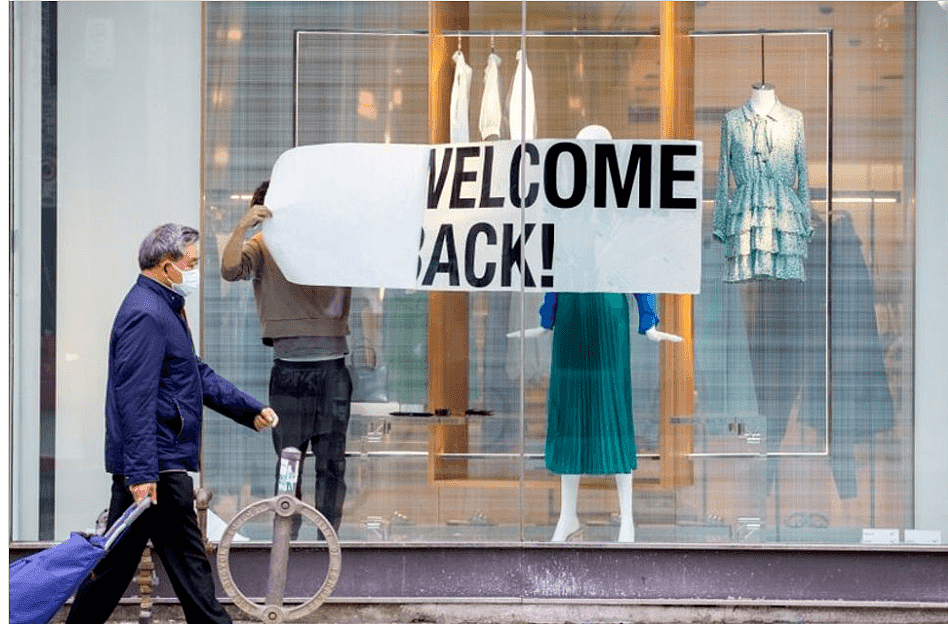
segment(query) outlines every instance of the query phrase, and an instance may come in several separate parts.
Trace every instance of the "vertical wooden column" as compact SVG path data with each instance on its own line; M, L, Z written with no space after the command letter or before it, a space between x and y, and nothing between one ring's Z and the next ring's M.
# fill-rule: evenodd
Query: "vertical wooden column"
M660 348L660 486L670 488L692 484L694 480L693 465L687 455L692 450L694 440L693 421L695 412L693 338L694 333L692 295L661 295L659 299L663 330L684 337L682 344L663 343ZM660 49L661 84L661 136L665 139L694 139L694 44L689 34L694 26L694 2L662 1L661 6Z
M432 411L446 410L453 415L463 415L467 408L468 394L469 343L468 328L468 293L433 292L429 295L428 314L428 409ZM468 29L468 2L433 1L429 3L429 96L428 100L429 142L433 144L450 142L450 104L454 70L452 56L457 47L457 37L444 37L443 32ZM429 433L429 478L433 481L448 479L467 478L467 461L441 458L442 453L462 453L468 450L468 434L466 424L433 424ZM461 47L467 56L466 39Z

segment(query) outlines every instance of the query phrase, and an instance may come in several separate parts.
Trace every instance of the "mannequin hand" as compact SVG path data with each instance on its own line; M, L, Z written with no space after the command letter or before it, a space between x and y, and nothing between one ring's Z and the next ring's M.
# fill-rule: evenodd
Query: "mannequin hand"
M272 211L264 205L260 204L251 207L245 215L240 220L237 225L237 228L245 231L257 225L272 216Z
M254 427L258 432L270 427L276 427L279 423L279 418L275 411L271 407L266 407L254 418Z
M509 338L516 338L522 336L525 338L532 338L541 336L550 331L549 329L542 327L535 327L527 329L521 331L519 330L507 333L506 336Z
M651 340L657 342L665 341L676 342L682 342L683 338L680 336L659 331L653 326L646 331L646 337Z

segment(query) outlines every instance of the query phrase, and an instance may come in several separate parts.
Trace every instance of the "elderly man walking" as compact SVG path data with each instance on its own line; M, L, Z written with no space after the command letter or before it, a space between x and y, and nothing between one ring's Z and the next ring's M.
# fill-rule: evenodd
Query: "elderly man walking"
M138 519L80 587L66 622L74 624L93 624L106 622L134 575L146 543L150 538L180 600L188 623L226 624L232 621L215 596L213 578L194 508L193 482L187 471L199 471L203 405L259 432L279 422L276 413L217 374L197 357L184 310L185 297L199 289L199 232L189 227L167 223L153 230L140 245L139 258L141 273L118 310L111 333L105 410L106 424L106 469L112 476L109 525L113 524L128 506L148 496L154 504Z

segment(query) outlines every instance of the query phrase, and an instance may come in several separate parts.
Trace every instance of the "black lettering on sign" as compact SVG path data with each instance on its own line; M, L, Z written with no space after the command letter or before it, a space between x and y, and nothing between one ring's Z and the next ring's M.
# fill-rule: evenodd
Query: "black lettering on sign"
M416 274L416 280L420 277L423 263L421 255L419 253ZM422 226L420 234L419 251L423 248L425 236L425 231Z
M629 160L626 167L624 180L620 171L615 144L609 144L596 144L595 149L595 175L594 206L603 209L606 205L606 176L607 168L618 208L628 208L636 175L639 180L639 208L651 208L651 146L646 144L632 144Z
M535 227L534 223L526 223L522 243L519 236L514 242L513 237L513 224L503 224L503 235L501 263L501 285L505 287L511 286L512 280L512 268L516 265L519 269L522 261L522 268L523 282L526 287L534 287L535 283L526 261L523 257L522 251Z
M554 236L554 224L550 223L544 223L541 227L541 246L543 270L551 272L553 268ZM553 288L554 284L554 279L552 274L545 274L541 276L541 286L544 288Z
M488 286L493 279L496 272L496 262L486 262L484 272L481 276L474 275L477 238L480 233L485 235L487 245L496 245L497 239L497 234L494 228L488 223L479 222L473 225L469 230L465 247L465 276L469 285L478 288Z
M437 183L435 183L435 157L436 149L430 149L429 166L428 197L428 201L427 205L428 209L436 209L446 180L450 161L454 149L449 147L445 149L440 171L437 176Z
M525 202L526 207L532 206L537 199L539 192L539 183L530 183L528 186L528 192L525 201L520 192L520 165L522 156L521 147L519 144L515 149L511 162L510 169L510 197L512 202L515 207L522 207ZM530 143L526 143L526 151L529 157L530 163L534 165L539 164L539 152L536 146Z
M573 143L556 143L550 147L547 152L544 167L544 189L547 199L552 206L565 209L574 207L580 204L585 196L587 173L587 166L585 153L580 145ZM567 197L561 197L559 193L557 175L557 164L562 153L569 153L572 157L573 169L574 169L572 194Z
M473 197L461 198L461 188L463 183L472 181L476 179L476 171L464 171L465 159L478 156L480 151L479 147L475 146L457 147L452 191L449 208L473 208L475 201Z
M449 285L454 286L460 285L458 264L453 232L453 226L449 224L442 224L433 247L432 253L425 276L422 282L426 287L433 284L435 278L438 273L446 273L449 278ZM444 252L448 253L446 261L442 262L441 257Z
M502 207L504 204L504 196L494 197L490 195L492 180L492 174L494 154L494 147L490 145L484 147L483 167L481 185L480 208L491 208Z
M695 170L675 170L674 165L674 157L679 156L696 156L696 146L692 144L667 144L661 146L660 179L660 207L664 209L697 209L697 201L695 197L674 197L674 181L695 181Z

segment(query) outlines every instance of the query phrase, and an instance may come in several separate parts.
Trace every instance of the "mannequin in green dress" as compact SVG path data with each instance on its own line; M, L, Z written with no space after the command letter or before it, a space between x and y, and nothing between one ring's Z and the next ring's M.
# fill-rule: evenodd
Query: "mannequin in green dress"
M561 511L552 539L557 542L581 538L581 525L576 511L581 474L614 474L617 486L620 517L619 542L634 542L635 536L632 508L632 472L636 466L634 432L632 418L629 304L627 295L611 293L549 293L541 311L541 326L554 332L548 407L548 424L546 448L546 464L551 471L561 475ZM667 341L680 342L682 337L658 331L654 294L635 294L639 315L639 333L656 342ZM611 134L605 127L594 125L581 129L576 139L612 140Z
M611 293L568 293L547 294L541 313L541 326L553 332L553 348L547 406L546 464L548 469L561 476L561 512L552 540L565 541L581 537L577 506L580 477L584 474L615 475L619 498L620 526L618 542L633 542L635 533L632 511L632 471L637 467L632 411L629 305L627 295ZM639 315L638 332L653 341L681 341L680 337L656 330L655 295L635 294Z

